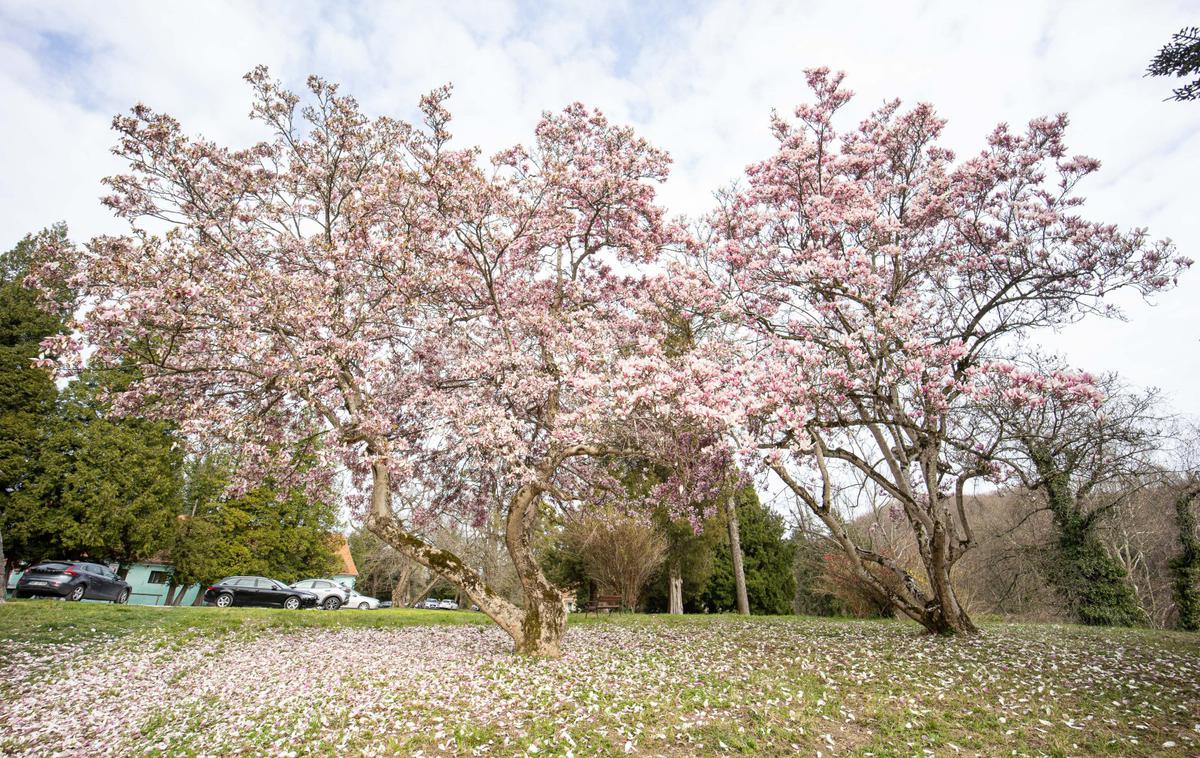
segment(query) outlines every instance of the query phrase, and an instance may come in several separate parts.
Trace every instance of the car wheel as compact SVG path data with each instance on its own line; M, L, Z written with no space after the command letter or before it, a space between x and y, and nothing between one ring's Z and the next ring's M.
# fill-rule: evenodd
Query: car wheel
M369 603L365 602L361 602L358 606L359 611L360 610L368 610L369 608Z
M284 601L283 608L290 610L294 610L299 609L300 605L300 599L294 596L290 596Z
M225 593L218 596L215 603L217 607L224 608L231 607L234 599L232 595L228 593Z
M114 602L117 604L125 604L128 602L130 595L130 590L127 589L122 591L118 597Z
M86 592L86 585L77 585L72 591L67 598L70 601L78 602L82 600Z
M335 610L339 609L342 603L339 597L334 596L326 598L322 606L326 610Z

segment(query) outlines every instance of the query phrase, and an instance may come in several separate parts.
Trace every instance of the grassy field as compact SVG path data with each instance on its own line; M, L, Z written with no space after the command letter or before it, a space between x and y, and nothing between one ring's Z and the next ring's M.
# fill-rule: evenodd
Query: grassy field
M1200 755L1200 636L1045 625L987 625L983 637L966 641L929 638L907 623L788 618L620 616L572 620L561 661L537 661L512 656L506 639L478 613L415 610L296 612L251 609L165 608L21 601L0 606L0 754L7 755L516 755L682 755L737 753L760 755Z

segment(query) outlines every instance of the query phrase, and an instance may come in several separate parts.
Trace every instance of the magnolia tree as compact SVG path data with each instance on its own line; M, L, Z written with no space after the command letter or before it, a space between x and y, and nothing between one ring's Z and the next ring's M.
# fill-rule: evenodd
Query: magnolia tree
M838 131L834 117L851 96L839 76L822 69L807 73L816 102L796 108L794 121L775 115L770 125L780 147L773 155L749 167L744 186L726 193L713 217L703 260L721 298L720 315L735 325L731 341L742 351L737 398L726 399L745 451L760 450L766 464L822 523L844 552L856 576L889 599L896 610L938 633L971 632L975 628L955 593L950 571L975 540L963 504L973 479L999 475L990 455L998 440L981 438L970 417L976 397L998 390L1011 403L1037 405L1052 396L1064 402L1095 402L1098 396L1085 373L1025 371L1012 363L1024 337L1037 328L1061 326L1089 315L1120 315L1104 298L1121 289L1148 295L1171 286L1188 261L1173 257L1171 244L1080 218L1076 184L1099 167L1094 159L1068 156L1063 140L1066 117L1033 120L1022 133L1001 125L992 132L982 153L958 162L938 141L944 123L927 104L907 110L890 101L851 130ZM924 571L918 576L854 538L836 504L839 487L854 476L865 477L891 499L913 531Z
M614 455L669 455L680 446L671 431L680 420L675 359L663 352L667 320L656 311L661 279L644 274L678 234L654 202L654 185L666 177L669 159L635 134L578 105L542 118L530 147L513 147L484 162L477 150L450 149L445 88L421 99L422 124L364 116L354 100L314 77L306 107L259 68L247 76L256 94L252 115L272 136L248 149L231 149L185 135L176 121L140 105L113 123L130 173L107 180L114 192L105 202L133 226L129 236L95 238L80 251L48 239L34 284L67 279L79 288L75 334L46 342L46 353L69 371L87 354L90 363L135 365L139 378L115 401L117 410L173 419L193 445L231 445L241 452L240 483L301 477L316 486L348 471L349 496L373 533L457 585L512 638L519 652L556 656L565 624L564 596L541 572L529 545L543 508L579 508ZM522 607L509 602L459 557L419 539L418 531L440 517L482 524L497 496L505 503L505 540L525 597Z

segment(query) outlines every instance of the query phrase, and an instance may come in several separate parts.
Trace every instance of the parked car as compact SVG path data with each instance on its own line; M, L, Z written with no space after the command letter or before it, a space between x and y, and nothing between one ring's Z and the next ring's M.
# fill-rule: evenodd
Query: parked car
M452 599L442 599L438 605L438 608L446 610L458 610L458 604Z
M290 610L317 607L319 597L313 592L302 589L293 588L282 582L264 577L248 576L235 576L226 578L206 589L203 602L219 607L242 606L255 606L282 607Z
M325 610L336 610L349 602L351 592L349 588L337 582L325 579L307 579L291 584L293 588L307 590L317 595L319 600L318 605Z
M439 608L440 600L433 598L428 598L416 607L418 608L431 609L435 609Z
M378 608L381 609L388 609L392 608L392 601L380 601Z
M85 599L106 600L123 605L128 602L132 587L106 566L91 562L49 561L39 563L26 570L16 584L14 598L26 598L40 596L64 598L73 602Z
M350 590L349 598L344 607L362 610L372 610L380 608L382 604L378 599L360 594L353 590Z

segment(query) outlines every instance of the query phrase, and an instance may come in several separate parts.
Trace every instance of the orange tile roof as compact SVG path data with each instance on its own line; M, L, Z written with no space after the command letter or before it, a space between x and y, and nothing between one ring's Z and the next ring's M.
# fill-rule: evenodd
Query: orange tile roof
M334 550L342 564L339 574L351 576L358 576L359 573L344 535L339 534L335 534L330 536L334 544Z

